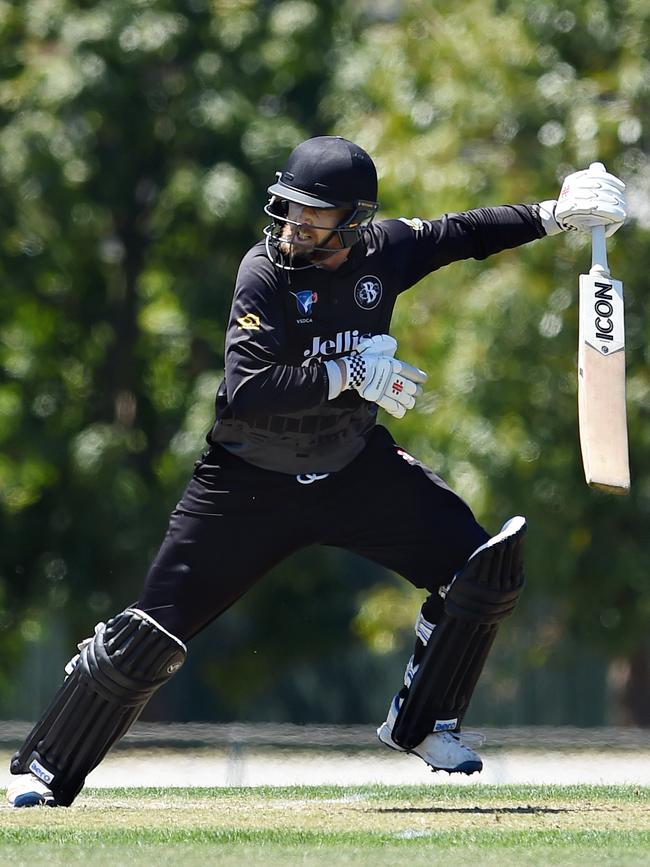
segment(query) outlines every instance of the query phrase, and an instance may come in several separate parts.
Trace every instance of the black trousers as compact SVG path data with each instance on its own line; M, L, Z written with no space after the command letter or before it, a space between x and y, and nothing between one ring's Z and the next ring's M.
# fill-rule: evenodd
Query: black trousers
M165 538L147 576L138 607L152 615L163 626L184 641L193 637L239 598L269 570L296 550L314 544L338 547L363 556L403 576L417 587L433 590L449 582L473 551L489 538L466 504L433 472L399 448L386 429L378 425L373 432L363 453L342 471L323 477L286 475L254 467L220 447L211 448L196 465L191 479L171 518ZM428 618L435 618L435 612L428 609ZM435 608L435 595L427 609Z

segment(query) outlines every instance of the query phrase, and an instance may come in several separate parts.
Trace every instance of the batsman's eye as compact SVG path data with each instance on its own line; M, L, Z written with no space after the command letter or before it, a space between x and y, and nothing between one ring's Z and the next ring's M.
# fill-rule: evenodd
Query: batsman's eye
M282 219L287 217L289 209L289 204L287 200L274 198L272 201L269 208L273 216Z

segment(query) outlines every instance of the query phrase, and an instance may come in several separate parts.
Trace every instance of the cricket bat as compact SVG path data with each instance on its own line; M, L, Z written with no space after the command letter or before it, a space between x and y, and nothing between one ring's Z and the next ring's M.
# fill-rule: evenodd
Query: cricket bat
M612 278L608 267L604 226L591 228L592 238L592 264L590 272L579 276L578 412L579 416L579 433L585 477L588 485L615 494L627 494L630 488L625 388L625 346L623 286L621 281ZM604 165L597 163L590 168L604 171Z

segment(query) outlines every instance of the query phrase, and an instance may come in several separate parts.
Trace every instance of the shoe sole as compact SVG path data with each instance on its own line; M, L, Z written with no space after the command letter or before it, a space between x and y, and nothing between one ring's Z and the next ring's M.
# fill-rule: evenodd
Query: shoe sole
M466 761L451 769L447 767L439 766L435 766L418 753L412 750L401 747L395 743L386 731L386 723L383 723L377 730L377 736L379 741L386 746L396 751L409 755L414 755L421 759L433 772L444 771L450 775L453 773L461 773L468 775L482 771L483 765L481 761Z
M36 791L21 793L14 799L12 807L17 808L26 808L40 806L56 807L57 805L53 797L48 797Z

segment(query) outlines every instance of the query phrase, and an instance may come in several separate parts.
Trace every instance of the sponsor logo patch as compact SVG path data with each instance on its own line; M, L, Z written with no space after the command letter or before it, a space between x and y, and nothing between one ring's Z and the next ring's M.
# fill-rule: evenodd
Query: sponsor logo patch
M236 319L239 329L250 330L260 330L261 320L257 314L252 313L248 313L244 316Z
M436 720L433 731L436 732L444 731L453 730L457 728L458 722L458 718L446 720Z
M423 231L424 227L424 223L421 219L416 217L410 219L402 217L399 220L409 226L414 232L416 234Z
M354 297L356 302L359 307L365 310L375 309L381 300L383 288L380 279L372 275L368 275L361 278L357 283L354 290Z
M182 661L178 661L169 665L167 668L167 672L168 674L172 674L176 671L181 667L183 663Z
M372 336L365 333L362 334L356 329L338 332L331 338L316 336L312 338L311 346L303 352L303 366L307 365L313 360L317 360L323 357L332 357L350 353L356 350L359 342L362 338Z
M47 784L49 784L54 780L54 775L48 771L35 759L29 764L29 770L40 779Z

